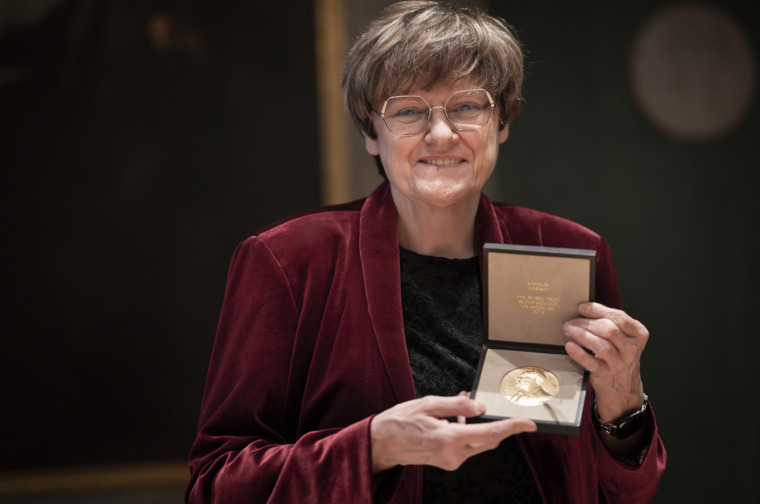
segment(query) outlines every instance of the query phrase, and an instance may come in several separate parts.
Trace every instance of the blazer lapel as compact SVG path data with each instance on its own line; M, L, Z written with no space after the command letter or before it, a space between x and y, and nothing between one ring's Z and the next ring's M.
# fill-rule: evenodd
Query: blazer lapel
M481 193L478 211L476 217L476 243L479 245L477 249L482 259L482 248L485 243L512 243L505 223L503 228L498 219L493 205L489 199L485 194Z
M400 264L397 231L397 215L390 192L389 183L382 183L367 199L360 214L359 248L369 313L383 360L396 397L399 402L416 398L416 394L406 346L401 299Z

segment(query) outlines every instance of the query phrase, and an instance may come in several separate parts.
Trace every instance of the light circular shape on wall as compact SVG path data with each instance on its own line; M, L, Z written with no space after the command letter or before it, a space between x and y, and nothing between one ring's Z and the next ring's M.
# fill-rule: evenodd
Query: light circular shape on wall
M641 27L634 40L630 61L631 84L634 96L643 113L657 128L675 138L688 141L709 141L725 135L741 122L751 105L756 89L757 69L750 44L738 24L727 14L718 8L698 3L686 3L669 6L658 12Z

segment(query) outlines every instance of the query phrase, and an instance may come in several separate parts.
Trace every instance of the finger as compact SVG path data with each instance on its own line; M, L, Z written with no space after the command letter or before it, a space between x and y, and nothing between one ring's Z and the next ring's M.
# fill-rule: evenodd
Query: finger
M622 331L611 319L574 319L563 324L563 330L569 339L592 352L595 356L611 363L619 359L625 362L631 362L639 359L647 342L648 335L644 327L643 332L636 336L631 336Z
M462 395L453 397L427 396L421 399L420 406L423 412L428 415L439 418L454 417L462 416L465 417L473 417L482 415L486 409L485 405Z
M589 350L596 356L606 359L614 358L620 346L624 345L625 336L611 322L604 319L606 322L584 319L577 319L563 324L563 331L567 337L578 345Z
M577 318L565 322L565 324L571 327L576 327L584 330L594 335L605 339L612 340L616 338L627 337L627 336L617 324L612 320L608 318Z
M593 374L601 370L602 364L599 360L589 353L582 347L576 343L570 341L565 344L565 350L570 357L581 366Z
M526 432L535 432L537 429L535 422L524 418L512 418L508 419L476 424L461 425L452 423L452 427L457 428L457 436L462 443L476 450L481 451L494 448L502 441L509 436Z
M596 319L605 318L611 320L622 332L631 337L648 338L649 333L646 327L639 321L633 318L622 310L610 308L599 303L592 302L588 303L582 303L578 308L580 314L587 318Z
M456 419L457 423L461 424L465 424L466 422L466 417L461 415L460 415L456 417ZM465 397L469 398L471 396L470 392L466 391L460 391L458 395L458 396Z

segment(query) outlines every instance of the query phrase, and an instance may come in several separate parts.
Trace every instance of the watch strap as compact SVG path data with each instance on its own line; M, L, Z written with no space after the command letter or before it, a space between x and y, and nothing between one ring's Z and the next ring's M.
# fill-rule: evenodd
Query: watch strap
M598 415L595 401L592 408L592 419L597 429L603 431L609 435L618 439L625 439L642 428L646 419L646 411L648 408L648 396L644 394L641 408L630 413L621 418L617 423L609 423L601 422Z

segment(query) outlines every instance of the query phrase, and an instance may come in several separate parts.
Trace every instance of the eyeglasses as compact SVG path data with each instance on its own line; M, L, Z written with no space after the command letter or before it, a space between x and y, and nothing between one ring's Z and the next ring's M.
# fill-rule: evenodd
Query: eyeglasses
M436 108L442 108L448 122L455 131L469 131L476 130L486 125L492 116L495 104L490 94L483 88L453 92L442 106L431 107L422 97L410 95L394 96L387 99L379 112L375 111L383 120L389 132L396 136L415 136L425 131L432 117L432 110Z

